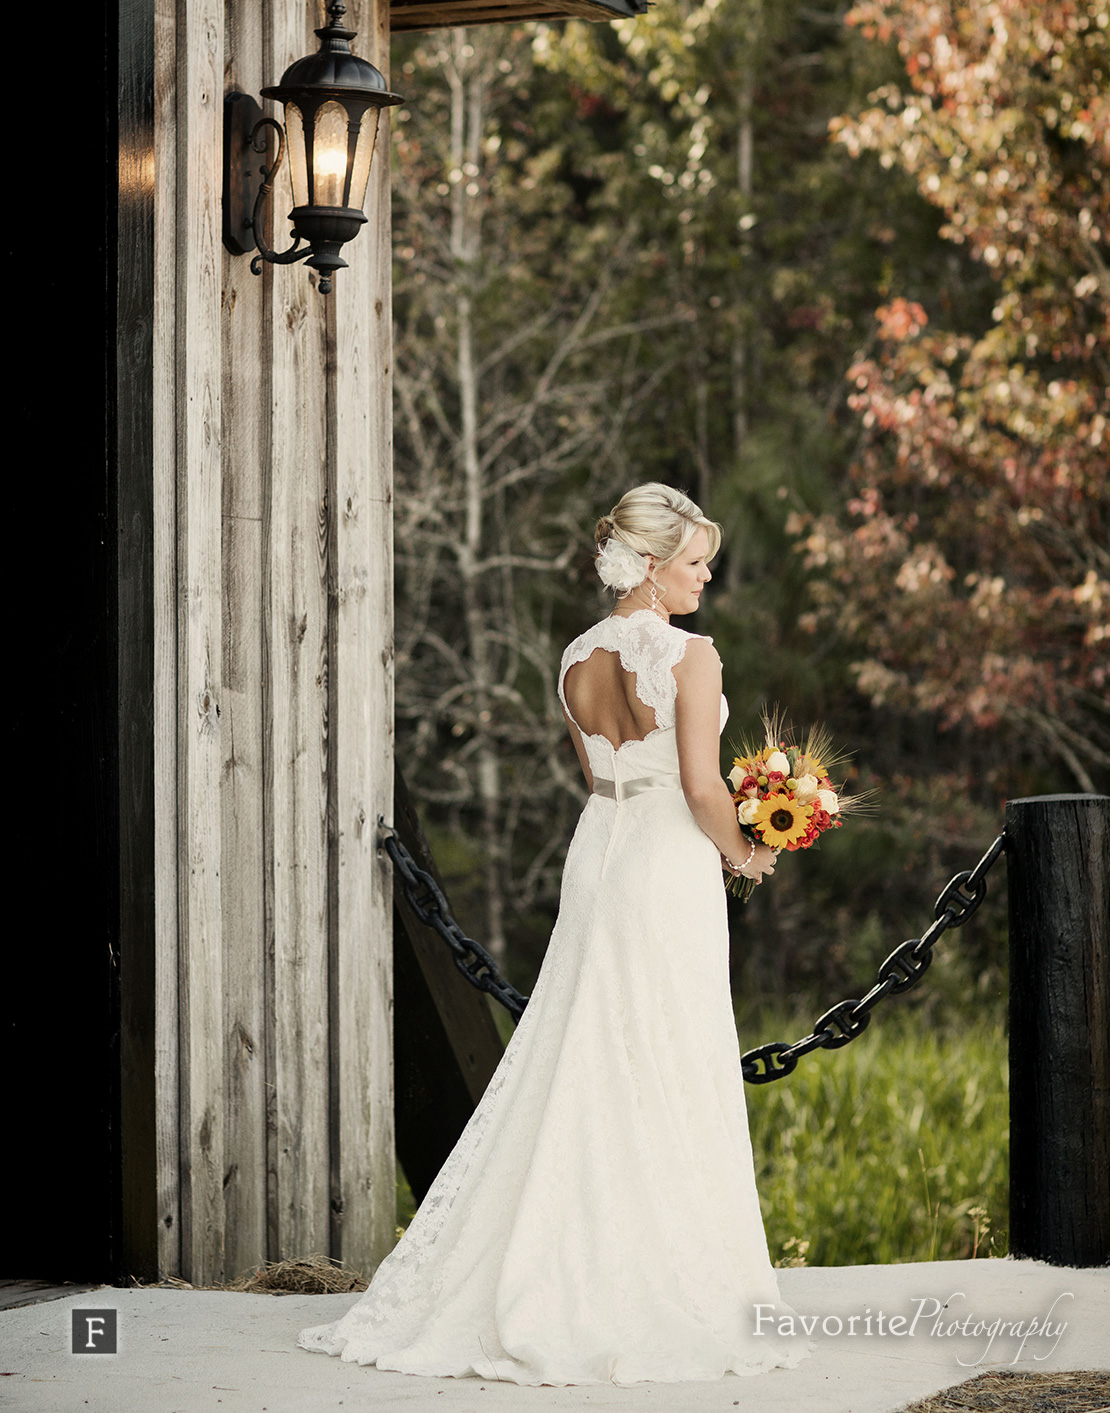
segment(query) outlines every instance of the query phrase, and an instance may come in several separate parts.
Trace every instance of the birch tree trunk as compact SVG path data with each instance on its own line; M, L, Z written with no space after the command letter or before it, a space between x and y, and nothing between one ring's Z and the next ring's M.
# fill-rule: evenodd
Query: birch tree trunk
M733 439L735 462L739 467L748 435L748 328L742 312L737 319L732 351L732 381ZM752 115L753 93L753 73L751 56L746 56L740 92L740 120L737 136L737 175L738 189L745 211L750 211L753 183L753 128Z
M492 47L484 35L472 44L465 29L452 30L453 62L449 72L451 91L451 139L449 180L452 184L450 252L457 274L457 377L460 406L459 460L465 488L465 531L458 547L458 561L472 675L478 790L480 804L487 933L484 944L500 963L504 957L505 943L501 864L501 783L497 752L491 729L493 676L487 631L487 613L482 591L485 484L479 448L479 374L475 352L472 291L481 258L482 224L480 189L474 179L479 173L482 137L486 126L486 67Z

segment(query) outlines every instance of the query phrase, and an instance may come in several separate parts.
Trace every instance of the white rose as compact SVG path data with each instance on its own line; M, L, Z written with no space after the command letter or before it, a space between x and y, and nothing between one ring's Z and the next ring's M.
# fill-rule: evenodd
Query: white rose
M748 825L754 825L761 802L757 799L748 798L739 805L737 812L739 822Z
M831 815L839 812L840 807L838 797L834 791L827 789L820 789L817 793L817 797L820 803L821 808Z
M766 765L768 772L781 772L785 778L790 775L790 769L789 762L786 756L783 752L776 750L767 758Z
M733 791L739 790L743 780L746 778L746 772L742 767L736 766L729 773L727 777Z
M610 536L600 546L597 553L595 563L598 574L604 584L623 596L642 583L648 572L647 559L622 541Z
M817 797L819 786L818 778L810 773L798 777L797 786L794 792L796 800L802 804L811 804Z

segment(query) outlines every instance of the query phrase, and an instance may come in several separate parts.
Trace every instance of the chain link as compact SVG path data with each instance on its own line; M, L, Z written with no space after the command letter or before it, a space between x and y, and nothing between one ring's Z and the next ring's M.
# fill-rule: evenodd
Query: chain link
M987 893L986 876L1005 849L1005 833L997 837L975 867L955 875L939 894L934 910L934 920L920 938L906 939L879 965L877 982L863 997L840 1000L817 1019L810 1034L792 1044L776 1040L743 1053L741 1064L746 1082L764 1085L791 1074L802 1057L818 1048L837 1049L851 1042L867 1028L873 1007L889 995L900 995L916 985L932 962L932 948L949 927L961 927L981 905ZM381 824L381 841L401 878L405 897L416 916L439 934L451 950L455 964L471 984L495 997L518 1022L529 1000L503 979L492 956L477 942L466 936L451 914L446 899L432 875L419 867L392 828Z
M817 1048L834 1049L847 1044L861 1034L869 1022L871 1009L886 996L901 994L915 986L931 963L933 946L949 927L961 927L981 905L987 893L986 876L1005 849L1005 833L996 838L974 869L956 874L939 894L934 910L934 920L920 938L912 938L900 944L879 966L877 983L860 999L846 999L832 1006L814 1024L812 1033L791 1045L777 1040L743 1053L741 1062L745 1080L753 1084L766 1084L792 1073L799 1059Z
M381 828L381 842L400 876L406 900L420 921L433 928L450 948L455 964L472 985L490 994L506 1008L516 1021L520 1020L529 998L516 991L501 975L494 959L481 945L466 935L451 914L446 898L431 874L419 867L394 830L383 824Z

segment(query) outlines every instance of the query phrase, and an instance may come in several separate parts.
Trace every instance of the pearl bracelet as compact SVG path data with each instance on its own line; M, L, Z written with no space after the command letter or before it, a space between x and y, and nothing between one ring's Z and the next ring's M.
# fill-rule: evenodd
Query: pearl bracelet
M724 856L726 861L731 869L736 873L741 873L744 868L752 861L756 847L756 842L752 839L749 853L743 863L738 865L726 856Z

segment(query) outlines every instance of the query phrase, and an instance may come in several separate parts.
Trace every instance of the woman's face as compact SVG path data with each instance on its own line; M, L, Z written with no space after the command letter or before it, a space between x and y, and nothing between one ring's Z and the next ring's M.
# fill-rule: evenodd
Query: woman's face
M701 592L704 586L712 577L706 560L709 544L709 535L705 527L699 526L681 553L665 565L655 569L655 581L660 591L660 602L669 614L683 615L695 612L699 606ZM649 581L645 581L644 588L649 589Z

